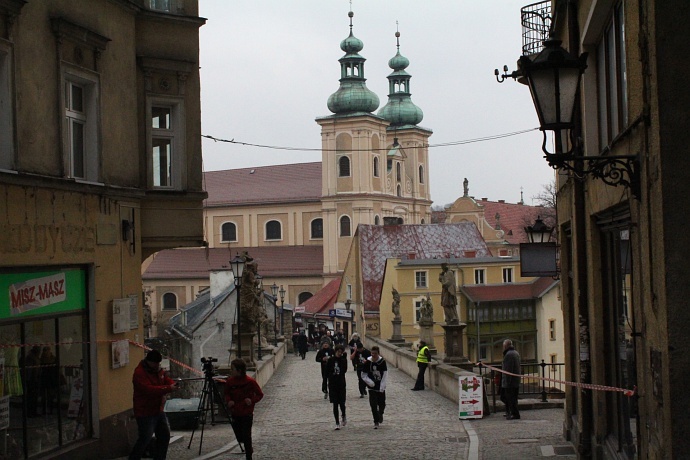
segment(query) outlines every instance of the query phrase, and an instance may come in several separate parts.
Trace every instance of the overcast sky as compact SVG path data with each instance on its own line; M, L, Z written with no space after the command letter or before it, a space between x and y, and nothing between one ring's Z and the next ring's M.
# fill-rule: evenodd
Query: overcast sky
M451 203L463 194L462 178L468 177L470 195L516 203L523 188L525 204L533 204L533 199L554 176L541 154L541 132L535 131L495 140L443 147L434 145L486 137L536 128L539 124L527 87L511 80L498 85L492 72L506 63L512 71L521 52L520 8L531 1L518 0L352 0L354 35L363 41L367 85L385 106L388 92L388 60L396 54L396 21L400 22L400 53L410 60L412 101L425 112L421 125L434 131L429 141L431 195L435 206ZM349 35L348 0L200 0L200 15L209 21L200 29L200 50L202 95L202 133L213 137L263 145L317 149L321 147L320 129L314 118L331 114L325 102L339 88L340 69L338 59L343 56L338 43ZM320 151L288 151L244 146L203 139L203 155L205 171L320 161Z

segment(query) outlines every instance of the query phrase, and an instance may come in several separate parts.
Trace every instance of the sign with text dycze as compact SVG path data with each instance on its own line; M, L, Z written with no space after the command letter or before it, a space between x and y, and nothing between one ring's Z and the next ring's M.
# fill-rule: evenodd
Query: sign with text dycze
M483 388L482 377L475 375L469 375L467 376L462 376L458 379L459 385L459 418L464 419L483 418Z

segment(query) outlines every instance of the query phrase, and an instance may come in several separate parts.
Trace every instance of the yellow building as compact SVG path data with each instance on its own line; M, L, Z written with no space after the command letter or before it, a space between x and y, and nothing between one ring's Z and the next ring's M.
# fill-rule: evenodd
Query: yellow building
M199 17L197 0L177 0L174 10L144 1L94 0L87 3L59 0L26 1L12 0L0 2L0 189L0 290L0 338L2 345L3 378L0 382L0 398L10 425L3 433L3 458L101 458L126 455L137 429L132 417L132 372L144 353L127 342L144 342L140 267L143 259L155 251L176 246L199 245L203 243L201 163L198 30L205 20Z

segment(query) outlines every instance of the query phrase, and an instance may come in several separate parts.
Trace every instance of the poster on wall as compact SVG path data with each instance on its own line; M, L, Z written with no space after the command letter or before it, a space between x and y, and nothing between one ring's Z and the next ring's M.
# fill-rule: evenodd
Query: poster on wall
M461 376L459 379L459 419L474 419L483 417L483 386L481 376L470 375L468 376Z
M139 327L138 314L138 294L130 294L128 297L130 302L129 309L129 329L136 329Z
M72 385L70 393L70 397L68 407L67 418L77 418L80 414L82 406L83 394L84 389L83 386L83 381L82 377L77 377L72 381Z
M111 359L112 369L115 369L127 366L129 363L129 340L121 340L119 341L112 342L111 347L112 354L111 355Z
M130 330L130 301L129 297L124 299L114 299L113 302L112 312L113 322L113 333L122 333Z

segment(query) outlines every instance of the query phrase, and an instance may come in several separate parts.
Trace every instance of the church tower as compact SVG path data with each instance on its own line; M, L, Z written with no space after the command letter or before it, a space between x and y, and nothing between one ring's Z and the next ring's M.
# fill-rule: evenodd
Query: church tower
M353 12L349 11L350 33L339 45L344 54L340 59L340 88L328 98L327 106L333 115L317 118L316 122L321 126L322 144L322 199L324 274L325 283L336 277L343 270L355 230L359 224L383 225L384 221L409 224L430 223L430 204L428 181L428 151L426 141L432 132L416 126L422 117L422 111L411 103L409 89L409 75L404 70L410 62L398 54L388 63L395 71L388 77L392 84L388 103L377 115L373 113L379 106L379 98L366 87L364 63L366 59L358 53L364 48L363 42L353 35ZM405 81L404 88L390 80L393 75L399 75L398 80ZM401 141L393 142L399 132Z

